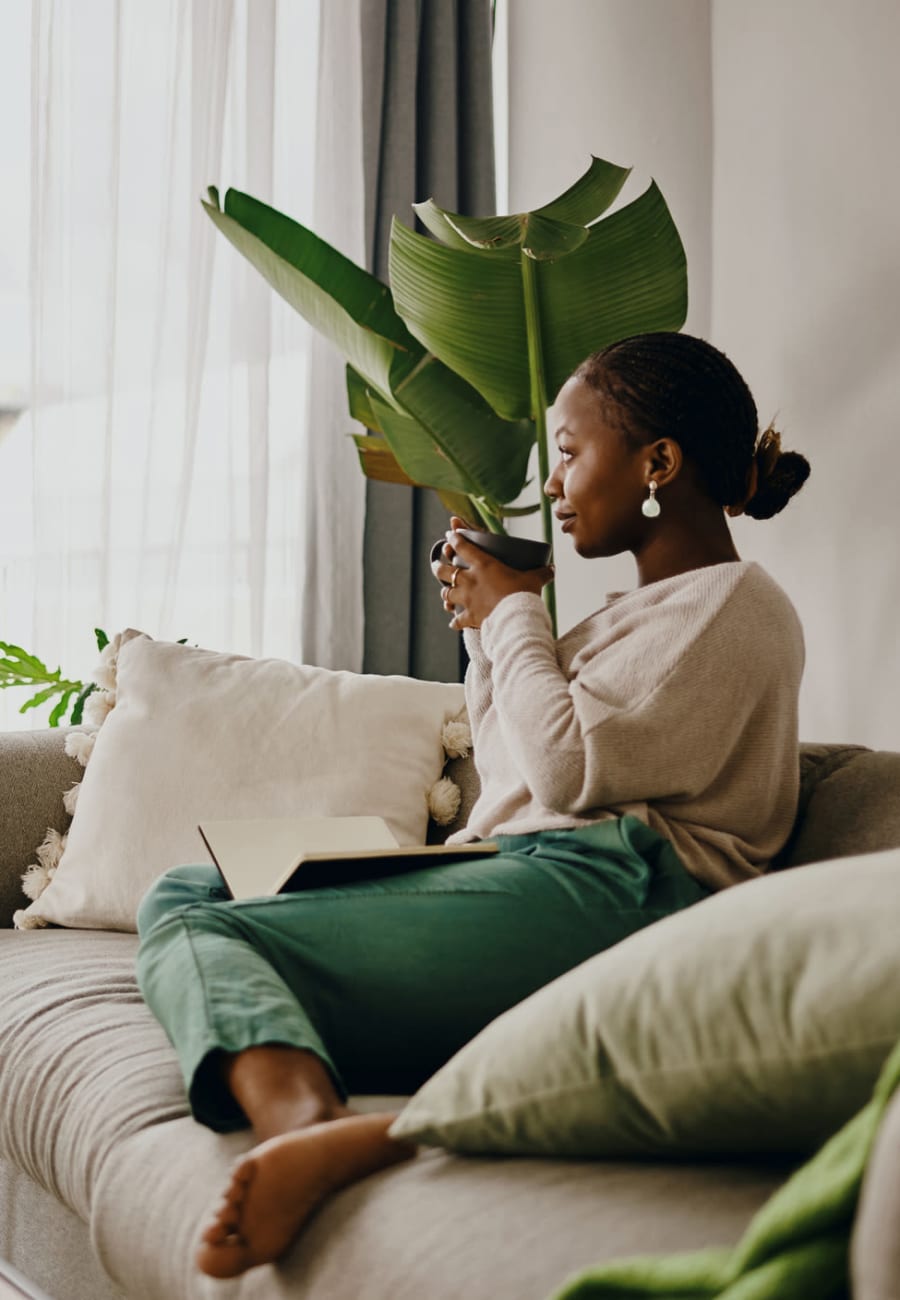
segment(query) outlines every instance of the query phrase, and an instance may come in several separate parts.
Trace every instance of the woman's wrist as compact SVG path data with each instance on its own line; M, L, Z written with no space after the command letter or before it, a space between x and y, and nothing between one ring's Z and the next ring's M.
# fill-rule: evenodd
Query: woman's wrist
M481 644L483 651L492 658L491 646L508 622L524 618L531 629L536 612L552 637L552 630L542 597L535 592L519 591L504 596L495 606L481 624Z

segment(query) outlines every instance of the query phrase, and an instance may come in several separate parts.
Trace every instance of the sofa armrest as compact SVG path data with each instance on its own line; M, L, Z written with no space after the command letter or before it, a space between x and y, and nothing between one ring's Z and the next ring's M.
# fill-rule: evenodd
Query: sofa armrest
M14 910L27 905L28 901L21 889L21 874L35 859L35 851L50 827L65 833L71 821L62 803L63 794L83 776L83 770L79 763L65 754L64 743L68 729L47 729L37 731L0 733L0 927L10 927Z

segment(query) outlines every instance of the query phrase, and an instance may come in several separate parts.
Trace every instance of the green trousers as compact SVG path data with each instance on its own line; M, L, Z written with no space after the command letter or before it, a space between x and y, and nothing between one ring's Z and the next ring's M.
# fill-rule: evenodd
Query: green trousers
M567 970L654 921L707 896L708 890L687 873L670 843L632 816L577 829L498 838L501 852L383 878L241 901L229 900L216 869L205 865L179 866L161 876L141 902L138 977L143 996L167 1032L178 1056L195 1119L220 1132L246 1126L246 1118L220 1079L216 1054L268 1043L291 1045L314 1052L327 1068L343 1101L351 1093L410 1094L491 1020Z

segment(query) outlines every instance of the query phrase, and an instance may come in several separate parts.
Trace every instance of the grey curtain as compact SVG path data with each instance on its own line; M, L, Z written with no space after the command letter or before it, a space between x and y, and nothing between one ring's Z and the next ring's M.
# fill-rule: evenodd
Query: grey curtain
M467 214L487 214L495 211L491 70L491 0L362 0L363 90L367 233L369 269L387 282L389 233L393 215L413 226L412 203L432 196L439 205ZM459 680L463 669L461 636L450 633L427 558L432 541L447 531L447 515L434 493L368 481L367 510L365 537L365 671L447 681Z

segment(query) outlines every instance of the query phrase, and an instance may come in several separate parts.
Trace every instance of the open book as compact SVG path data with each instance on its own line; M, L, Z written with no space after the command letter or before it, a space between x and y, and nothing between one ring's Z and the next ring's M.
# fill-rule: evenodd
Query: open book
M197 828L232 897L237 900L386 876L411 871L443 861L497 852L497 843L486 841L454 845L400 846L383 818L368 816L332 817L310 816L303 817L205 821Z

